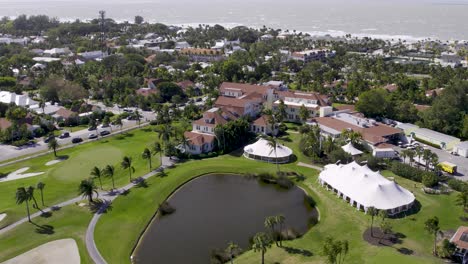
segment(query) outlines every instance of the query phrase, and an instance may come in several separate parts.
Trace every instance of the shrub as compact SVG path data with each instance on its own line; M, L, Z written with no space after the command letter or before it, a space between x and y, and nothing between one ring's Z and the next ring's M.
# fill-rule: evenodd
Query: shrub
M268 183L276 183L276 179L275 178L272 174L268 173L261 173L257 175L258 179L263 182Z
M468 184L466 182L456 179L451 179L447 181L447 185L448 184L450 188L459 192L463 192L467 190L468 190Z
M456 249L456 245L448 240L449 239L444 239L441 244L441 245L437 247L437 255L442 258L449 258L452 256Z
M315 200L311 197L307 195L304 195L304 201L307 207L308 206L310 208L315 208L316 204Z
M281 188L288 189L292 188L294 186L294 182L287 178L288 177L283 176L279 176L277 180L277 183Z
M432 173L424 173L422 177L422 182L424 186L429 187L433 187L437 185L438 183L438 178L436 174Z
M162 215L166 215L171 214L174 212L175 212L176 209L170 205L167 201L166 201L161 204L160 203L159 210Z

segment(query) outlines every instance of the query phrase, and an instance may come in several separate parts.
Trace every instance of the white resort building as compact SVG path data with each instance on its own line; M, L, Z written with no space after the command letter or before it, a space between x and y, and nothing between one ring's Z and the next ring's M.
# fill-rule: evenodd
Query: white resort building
M251 159L262 161L270 163L285 163L289 162L291 157L293 153L291 149L285 146L278 143L276 147L276 152L272 147L268 145L268 141L264 139L259 139L258 141L250 145L244 146L244 157Z
M348 202L359 210L363 210L367 213L368 207L373 207L379 210L386 210L389 215L394 215L406 211L411 208L415 200L415 196L411 192L400 186L394 181L389 180L384 177L378 172L374 172L366 166L361 166L355 162L344 165L329 164L325 166L323 171L319 174L319 181L322 186L336 193L339 197Z

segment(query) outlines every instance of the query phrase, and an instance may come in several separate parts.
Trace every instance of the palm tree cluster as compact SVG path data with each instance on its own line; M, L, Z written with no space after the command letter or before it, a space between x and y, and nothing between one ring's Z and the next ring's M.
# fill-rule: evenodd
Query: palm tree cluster
M28 221L31 222L30 214L29 203L32 199L33 203L33 207L41 211L42 211L37 203L37 200L35 199L34 192L35 188L32 186L30 186L26 188L24 187L19 187L16 192L15 199L16 197L16 202L17 204L21 204L25 203L28 217ZM37 186L37 187L41 192L41 196L42 204L44 205L43 195L43 191L45 186L45 184L41 182L39 182Z
M403 162L406 163L406 158L410 159L409 160L408 164L412 166L415 161L415 157L417 157L417 161L416 164L419 169L421 162L421 158L423 159L425 167L425 170L428 171L431 167L435 170L439 169L438 168L439 159L437 154L428 149L425 149L419 146L417 146L414 150L412 149L406 149L401 152L401 157L403 158Z
M346 240L335 240L331 237L327 237L323 246L323 252L324 254L327 258L327 263L332 264L338 264L345 263L345 258L349 250L349 242Z
M283 226L285 222L285 218L284 215L279 214L281 215L271 216L270 216L265 219L264 224L265 228L269 229L271 237L273 237L277 246L282 247L283 230ZM278 229L276 229L276 226L278 226Z

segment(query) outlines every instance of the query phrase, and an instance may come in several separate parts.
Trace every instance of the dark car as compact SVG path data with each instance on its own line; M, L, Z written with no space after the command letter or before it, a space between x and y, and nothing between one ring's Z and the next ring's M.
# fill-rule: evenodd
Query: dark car
M96 130L96 126L91 126L93 127L89 127L88 130L88 131L92 131Z
M104 130L100 132L101 137L102 136L105 136L110 134L110 131L106 130Z
M52 139L56 137L53 135L52 135L48 136L48 137L44 139L44 143L47 143Z
M64 132L58 137L61 139L65 138L70 137L70 133L68 132Z
M72 139L72 143L74 143L74 144L82 142L84 140L81 138L77 137Z

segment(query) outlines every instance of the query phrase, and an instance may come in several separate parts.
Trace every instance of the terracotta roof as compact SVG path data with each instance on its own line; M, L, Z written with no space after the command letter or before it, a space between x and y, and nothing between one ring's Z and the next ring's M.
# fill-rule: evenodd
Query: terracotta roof
M222 55L222 52L219 50L210 49L194 48L183 48L185 49L181 49L180 52L181 54L196 55L204 55L209 56Z
M428 109L431 107L428 105L424 105L414 104L414 105L418 111L423 111Z
M256 85L241 83L223 82L219 88L220 92L224 92L227 90L232 89L239 90L244 94L253 93L264 94L271 88L267 86Z
M199 146L201 146L206 143L210 143L214 141L215 137L216 136L212 135L188 131L184 133L184 137L189 141L189 144Z
M0 129L3 130L9 128L12 124L13 123L8 120L9 119L4 118L0 118Z
M145 60L147 63L151 63L154 59L156 56L156 54L152 54L154 55L151 55L145 58Z
M63 117L65 119L67 119L74 115L76 115L78 114L70 110L64 108L60 108L56 113L56 115Z
M346 89L347 89L348 85L348 82L347 81L337 80L335 81L331 82L333 83L328 83L324 84L324 87L327 88L335 88L340 84L341 88Z
M339 105L335 107L337 110L342 111L344 110L355 111L355 105Z
M364 127L360 127L332 117L319 117L314 120L319 124L331 128L337 131L341 131L345 129L350 129L361 134L364 140L373 144L383 143L386 142L385 137L401 133L401 130L388 126L384 124L380 123L374 126L366 128Z
M450 240L452 243L456 244L457 247L461 249L468 249L468 227L464 226L460 226L454 235Z
M156 94L158 91L155 89L145 88L141 88L137 90L136 89L136 93L139 95L145 96L145 97L150 95L152 94Z
M215 106L221 106L219 107L225 106L229 106L240 107L245 108L246 104L253 102L249 99L244 99L234 98L221 96L217 98L217 99L215 102Z
M376 146L378 149L393 148L395 147L395 145L387 143L380 143L376 144Z
M439 95L443 92L444 88L439 88L435 89L426 91L426 93L425 93L427 97L433 96L436 95L438 96Z
M186 81L183 81L176 84L181 87L183 90L187 90L190 87L194 87L195 83L189 80L184 80Z
M230 113L221 111L216 111L218 112L204 112L203 117L193 122L193 124L205 126L214 127L218 125L222 125L225 124L230 121L236 119L234 115Z
M384 89L390 92L394 92L394 91L398 90L398 85L393 83L394 84L386 84L388 85L384 86Z
M268 124L268 120L266 116L264 115L261 116L253 122L254 125L259 126L267 126Z

